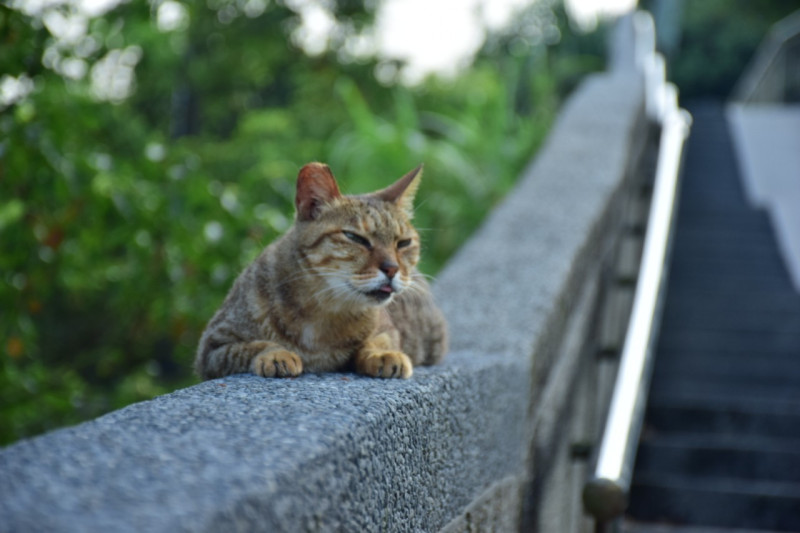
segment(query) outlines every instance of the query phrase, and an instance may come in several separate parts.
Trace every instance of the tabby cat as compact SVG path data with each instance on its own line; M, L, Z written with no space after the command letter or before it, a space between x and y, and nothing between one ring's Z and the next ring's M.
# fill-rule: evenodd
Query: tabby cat
M415 267L420 255L420 238L411 224L413 198L421 178L421 165L385 189L367 195L343 196L327 164L309 163L300 170L297 181L295 222L285 235L265 248L261 255L239 275L223 304L210 321L201 337L194 369L204 380L247 371L263 377L291 377L307 372L353 370L363 375L386 378L410 378L414 366L434 364L442 360L447 348L446 322L434 303L427 283Z

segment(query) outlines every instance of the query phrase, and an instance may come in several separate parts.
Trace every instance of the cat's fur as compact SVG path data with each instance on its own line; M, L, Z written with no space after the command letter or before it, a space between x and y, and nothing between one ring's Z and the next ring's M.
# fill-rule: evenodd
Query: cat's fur
M297 183L295 222L285 235L271 244L238 277L223 304L210 321L201 338L195 362L195 370L204 380L248 371L263 377L291 377L306 371L315 372L349 369L373 377L411 377L413 366L438 363L447 351L446 323L434 303L425 279L416 269L420 251L419 236L411 224L413 198L420 179L421 165L381 191L361 196L343 196L328 166L320 163L309 163L300 170Z

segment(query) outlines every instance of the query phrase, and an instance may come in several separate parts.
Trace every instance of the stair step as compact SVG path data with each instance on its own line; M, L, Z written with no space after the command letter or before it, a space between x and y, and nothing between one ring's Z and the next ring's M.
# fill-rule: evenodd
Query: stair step
M749 311L751 304L761 309L766 308L773 308L777 310L786 308L795 310L800 303L800 295L792 289L784 288L773 290L762 290L748 286L738 287L736 291L722 291L708 287L694 288L685 287L670 278L666 302L667 307L677 304L689 305L693 302L700 304L709 303L732 306L738 306L743 309L745 305Z
M646 428L650 431L659 434L693 434L699 436L715 435L720 437L734 435L755 435L785 439L796 439L800 444L800 410L796 410L798 402L762 402L758 404L742 402L741 406L730 402L726 405L718 399L712 400L707 397L704 402L691 404L688 400L670 402L655 397L648 406Z
M717 349L700 346L684 346L679 350L670 350L665 341L656 360L656 365L660 364L661 354L665 354L663 359L675 360L683 364L689 364L694 361L702 363L706 359L710 364L719 363L737 364L741 362L750 362L754 364L784 364L794 367L800 365L800 354L794 346L788 346L783 350L778 350L773 347L762 346L759 350L737 346L731 346L725 349Z
M688 327L698 322L715 324L752 327L756 325L767 327L776 323L783 329L794 327L800 329L800 298L785 301L782 305L776 305L766 294L764 297L752 300L747 302L748 309L747 313L738 312L728 298L674 298L665 308L663 316L663 323L671 323L681 327Z
M679 209L678 227L690 229L698 227L709 227L725 229L734 232L741 229L749 231L759 231L772 232L773 228L769 215L763 209L748 209L744 211L740 208L729 211L711 211L704 209L691 210L687 208Z
M741 210L744 205L746 208L746 202L741 194L737 192L721 190L716 191L712 190L698 190L698 187L694 187L692 198L681 199L684 209L688 211L698 211L704 209L711 212L720 211L736 211ZM706 167L699 169L695 169L699 172L709 172L714 170Z
M689 312L681 315L672 309L667 309L664 313L661 330L692 331L700 330L725 331L733 330L738 333L785 333L797 338L797 353L800 358L800 313L786 312L780 314L776 313L738 313L731 311L724 313L703 315L698 313Z
M774 368L778 372L790 372L794 370L800 370L800 352L795 346L788 346L783 350L777 350L765 345L758 350L747 349L743 347L729 347L729 349L705 349L701 346L686 346L679 350L669 349L665 341L656 360L657 367L673 365L679 365L683 367L692 367L692 369L687 368L687 374L708 366L724 367L729 366L750 369L764 367L768 369Z
M702 329L669 328L667 323L661 330L659 338L659 351L681 352L687 350L700 351L706 353L725 353L733 351L748 351L754 354L765 353L796 353L800 358L800 331L749 331Z
M725 478L740 481L750 480L760 482L768 481L800 484L800 440L792 440L745 436L712 436L680 435L667 437L657 434L652 440L645 437L638 450L635 469L643 475L678 474L693 478Z
M648 523L629 520L625 520L621 526L620 533L778 533L773 531L749 529L731 528L703 527L655 523Z
M676 227L674 250L680 253L678 260L684 251L692 254L709 255L731 254L735 256L752 257L762 256L769 258L780 257L776 252L774 238L760 230L753 230L748 232L744 230L737 231L732 233L711 227L693 227L680 225Z
M701 407L709 410L754 413L770 413L777 416L800 415L800 398L780 398L759 396L754 394L719 395L706 390L693 393L681 392L675 392L668 394L652 394L648 400L648 407L691 408Z
M743 356L735 353L682 352L661 353L655 363L656 383L680 382L686 379L699 379L706 380L710 383L734 385L741 386L743 389L751 384L775 386L796 387L800 381L800 356L793 354L766 354L748 353Z
M775 240L772 230L760 224L749 224L745 218L741 219L735 228L723 223L717 223L697 217L694 222L684 221L679 218L676 228L675 245L679 251L684 247L692 248L697 247L701 253L707 254L717 251L750 250L755 251L766 251L775 245ZM731 212L730 217L737 217L739 213ZM707 248L701 248L705 244Z
M632 483L630 513L633 518L640 521L656 521L680 524L734 528L758 528L779 531L800 532L800 484L780 482L745 481L721 478L705 479L672 475L637 475Z
M746 394L750 397L766 399L794 401L800 401L800 389L796 382L786 383L750 382L744 390L741 382L710 381L697 376L682 377L679 381L662 382L658 379L654 379L650 389L653 397L665 398L690 394L697 395L709 394L725 397L734 397Z
M710 273L723 273L730 269L738 270L751 269L756 269L776 275L781 279L787 275L785 261L775 249L771 254L762 251L741 248L728 250L724 249L721 243L699 243L690 247L687 243L674 249L674 253L678 254L670 264L670 275L699 275L702 269Z
M654 396L668 396L687 392L710 393L721 395L736 395L747 389L749 394L756 395L766 398L771 398L791 400L791 399L800 400L800 392L797 386L797 375L796 370L792 375L784 376L770 375L766 376L750 377L746 375L726 375L718 373L697 373L688 378L684 372L679 371L675 372L660 372L659 379L652 387ZM671 386L670 383L680 381L677 385ZM666 384L663 380L670 380Z
M680 283L685 289L692 290L734 291L745 286L748 290L765 291L791 291L791 286L784 274L773 274L753 272L748 273L720 272L702 272L687 274L680 272L670 273L670 283Z
M750 280L750 282L765 285L765 278L770 278L776 284L785 282L786 269L779 256L770 261L755 257L736 257L731 255L687 254L674 261L670 268L671 279L706 280L712 277L720 282L744 280Z

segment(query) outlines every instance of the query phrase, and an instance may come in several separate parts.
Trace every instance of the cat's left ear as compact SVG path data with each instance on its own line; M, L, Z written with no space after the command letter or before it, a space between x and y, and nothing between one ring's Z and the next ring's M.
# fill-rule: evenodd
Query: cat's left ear
M413 201L421 180L423 165L422 164L406 174L390 186L375 193L377 197L385 201L394 203L406 212L410 219L413 215Z
M312 220L316 218L323 207L332 200L341 196L337 183L329 167L323 163L313 162L305 165L300 171L298 177L295 202L298 220Z

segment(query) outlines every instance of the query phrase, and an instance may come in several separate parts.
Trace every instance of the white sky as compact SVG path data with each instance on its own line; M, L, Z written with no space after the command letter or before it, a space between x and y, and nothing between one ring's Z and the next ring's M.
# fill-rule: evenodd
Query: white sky
M505 25L521 7L531 4L531 0L386 0L378 14L376 35L378 48L383 55L409 60L409 66L405 76L411 82L431 72L452 74L462 65L468 62L483 42L485 28L496 29ZM579 26L589 29L594 27L599 16L620 14L633 8L637 0L566 0L568 12Z
M635 8L637 4L637 0L565 0L568 12L578 25L589 30L597 24L598 18L606 16L616 16L630 11Z
M377 51L381 57L406 60L407 66L402 78L412 83L432 72L450 76L469 61L482 44L487 29L492 30L505 26L519 9L536 0L383 0L378 10L373 34L362 42L352 43L352 51L356 56L361 51ZM319 53L323 51L334 22L319 0L288 0L302 12L304 24L294 37L309 53ZM565 0L570 17L581 27L590 29L595 26L599 17L626 12L636 6L636 0Z
M429 72L451 74L470 59L483 43L484 35L484 24L491 29L496 29L506 24L515 10L529 4L531 0L387 0L378 13L376 24L376 44L382 55L409 61L407 76L417 78Z

